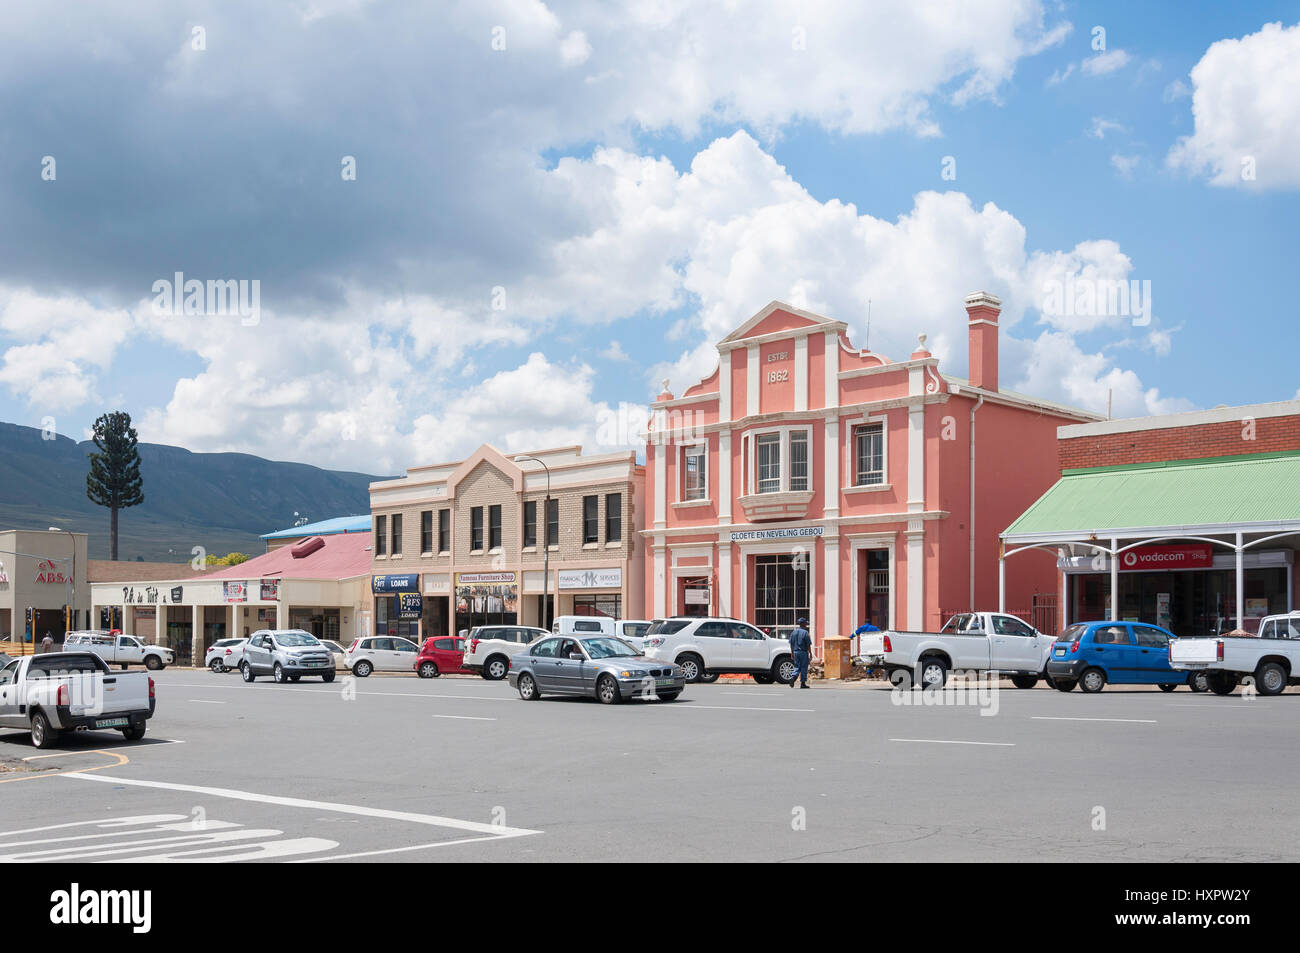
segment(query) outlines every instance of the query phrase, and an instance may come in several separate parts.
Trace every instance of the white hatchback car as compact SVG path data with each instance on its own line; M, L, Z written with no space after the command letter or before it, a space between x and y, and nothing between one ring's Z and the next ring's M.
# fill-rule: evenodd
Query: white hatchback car
M415 661L419 651L416 644L405 638L385 636L374 636L355 640L346 653L347 665L356 677L368 677L373 671L415 673Z
M248 642L247 638L220 639L209 647L205 655L204 665L215 673L219 673L238 670L243 656L244 648Z

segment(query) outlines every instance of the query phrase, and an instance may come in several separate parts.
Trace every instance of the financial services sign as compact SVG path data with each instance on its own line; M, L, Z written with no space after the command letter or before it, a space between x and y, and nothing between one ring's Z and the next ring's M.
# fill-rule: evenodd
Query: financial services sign
M372 576L372 593L415 592L419 590L419 580L417 572L407 574L377 575Z

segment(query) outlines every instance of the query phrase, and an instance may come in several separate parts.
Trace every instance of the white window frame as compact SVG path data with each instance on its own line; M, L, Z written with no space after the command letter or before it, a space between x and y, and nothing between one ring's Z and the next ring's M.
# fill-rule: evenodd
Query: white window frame
M844 490L848 491L865 492L891 489L889 469L889 435L888 416L883 414L874 416L869 415L846 421ZM856 431L858 427L876 424L881 425L882 445L882 482L871 484L857 484Z
M678 470L680 477L678 488L678 501L684 503L705 503L711 501L711 479L708 442L704 440L678 445L679 463ZM687 457L693 454L697 451L703 459L703 495L697 498L691 498L687 496Z
M804 490L793 492L811 492L816 483L815 448L812 424L806 424L753 430L745 433L742 438L745 443L743 451L747 462L746 483L746 495L760 495L758 487L757 450L758 437L779 433L780 461L780 472L778 490L766 492L791 492L790 482L791 472L791 433L802 433L806 435L807 447L807 485Z

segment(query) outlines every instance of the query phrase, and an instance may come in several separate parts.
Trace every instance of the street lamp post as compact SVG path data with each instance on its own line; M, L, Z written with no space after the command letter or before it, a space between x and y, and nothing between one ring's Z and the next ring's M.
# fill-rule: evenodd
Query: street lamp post
M520 455L515 458L517 462L525 460L530 460L541 465L545 471L547 488L541 521L542 527L542 545L544 560L543 598L542 612L543 618L543 627L549 631L551 625L549 599L549 526L550 476L549 468L541 459L528 455Z
M60 528L51 526L48 531L63 533L69 536L71 546L70 571L68 580L70 597L68 604L70 612L67 622L72 623L75 619L77 611L75 605L75 552L76 546L75 537L71 531L67 531Z

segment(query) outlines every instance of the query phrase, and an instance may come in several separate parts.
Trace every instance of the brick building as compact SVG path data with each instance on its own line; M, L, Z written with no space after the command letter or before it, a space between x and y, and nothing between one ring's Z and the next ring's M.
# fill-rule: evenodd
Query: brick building
M1135 620L1161 625L1179 635L1204 636L1236 629L1255 631L1262 615L1290 611L1295 605L1294 562L1300 542L1300 512L1293 489L1300 484L1300 399L1272 403L1066 426L1057 431L1061 479L1003 532L1003 575L1013 578L1018 568L1006 558L1045 549L1057 555L1061 601L1067 607L1066 621Z
M545 624L559 614L598 614L634 619L643 615L641 551L635 532L644 504L644 471L631 452L584 456L579 446L507 455L486 443L465 460L408 469L404 477L370 485L373 528L372 599L366 631L418 639L489 624Z
M920 334L916 350L901 361L850 344L845 323L774 301L718 343L719 362L712 374L675 396L665 390L655 403L647 447L646 590L651 614L730 615L782 633L806 614L818 646L827 635L849 635L863 620L898 628L938 627L947 612L991 607L997 596L998 533L1057 478L1056 431L1061 425L1096 420L1098 415L1003 389L998 382L999 298L980 292L967 297L970 381L944 373ZM1050 557L1040 556L1013 582L1014 609L1030 614L1045 593L1043 608L1054 611L1055 575Z

